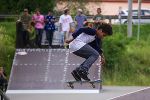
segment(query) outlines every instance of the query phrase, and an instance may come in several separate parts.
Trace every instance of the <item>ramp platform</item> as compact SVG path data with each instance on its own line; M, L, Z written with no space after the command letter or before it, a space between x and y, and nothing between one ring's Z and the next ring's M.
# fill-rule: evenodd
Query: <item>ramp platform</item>
M19 92L28 93L33 93L37 92L42 93L40 92L51 93L99 93L100 88L102 87L102 83L96 83L95 88L90 87L90 84L86 83L81 85L82 84L74 84L74 89L71 89L71 88L67 86L66 81L73 80L75 79L71 76L71 71L80 65L84 60L85 59L76 56L71 53L70 53L68 49L17 49L15 55L14 59L10 78L7 93L15 93ZM89 72L89 76L91 80L95 80L100 79L100 70L101 68L98 60L92 66Z

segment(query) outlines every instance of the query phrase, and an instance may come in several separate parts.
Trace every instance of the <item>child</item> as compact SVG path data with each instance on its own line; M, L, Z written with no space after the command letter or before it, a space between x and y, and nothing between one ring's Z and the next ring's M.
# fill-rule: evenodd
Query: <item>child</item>
M35 27L34 29L35 23L34 22L30 22L29 28L27 29L29 33L29 46L31 47L35 47L35 40L36 36L35 31Z
M0 86L3 86L6 91L7 85L8 82L7 81L6 75L4 71L3 67L0 67Z
M74 39L67 40L66 43L69 43L69 47L70 49L73 53L74 54L78 56L86 59L82 64L71 72L71 73L73 76L77 81L81 81L81 78L87 81L91 81L90 80L87 75L88 75L88 72L93 63L97 60L100 55L101 57L101 63L103 64L105 60L104 61L104 56L103 56L101 48L102 43L101 41L103 38L104 37L108 35L112 35L112 29L111 25L110 25L106 23L99 23L97 29L93 29L89 27L81 28L76 32L72 34L73 38Z

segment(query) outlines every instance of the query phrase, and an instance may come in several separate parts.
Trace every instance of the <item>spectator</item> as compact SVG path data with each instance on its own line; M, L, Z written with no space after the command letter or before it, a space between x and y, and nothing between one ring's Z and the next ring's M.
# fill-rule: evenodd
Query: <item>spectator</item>
M38 47L41 47L42 36L44 27L44 16L40 14L40 10L38 9L36 9L36 13L33 15L32 19L35 24L36 38L36 45L38 45Z
M0 86L2 86L5 90L3 91L6 91L8 81L7 83L7 80L6 73L4 71L3 67L0 67Z
M29 34L27 30L29 28L29 24L31 20L31 17L29 13L28 14L28 9L24 9L24 12L22 16L21 15L21 20L23 27L22 33L23 31L22 36L23 34L22 38L23 36L23 47L27 47L27 45L29 41Z
M78 9L77 15L75 16L76 26L77 24L76 29L76 31L79 29L84 27L84 22L87 21L87 18L83 13L82 9Z
M66 49L67 45L67 44L63 41L69 39L70 35L69 33L71 26L72 21L73 22L72 18L69 14L69 9L65 9L64 12L64 14L60 16L59 21L61 29L60 29L62 36L63 34L61 41L62 39L62 46L63 44Z
M94 22L98 22L104 20L104 18L102 14L101 15L101 11L102 13L101 8L97 8L97 13L93 18Z
M55 24L55 18L52 14L50 10L49 10L48 14L45 18L45 24L46 36L49 43L49 46L52 47L52 43L54 31L55 31L55 27L54 22Z
M35 23L34 22L30 22L29 29L28 27L29 37L29 44L30 48L36 47L35 46L35 41L36 35L34 25L35 27Z
M97 23L101 22L105 22L103 21L104 19L104 18L102 14L101 15L101 11L102 13L101 8L97 8L97 14L93 17L94 23L93 28L97 29L95 28L99 27L97 26L98 24Z
M22 22L18 20L16 24L16 48L24 48L23 34L23 27Z

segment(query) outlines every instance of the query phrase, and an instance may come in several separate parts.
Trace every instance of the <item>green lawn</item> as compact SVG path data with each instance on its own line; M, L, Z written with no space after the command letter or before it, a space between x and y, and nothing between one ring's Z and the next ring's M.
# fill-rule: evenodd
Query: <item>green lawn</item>
M14 57L15 45L15 33L16 35L15 28L15 22L0 22L0 66L3 66L5 68L6 72L8 75L9 76L12 63L13 57Z

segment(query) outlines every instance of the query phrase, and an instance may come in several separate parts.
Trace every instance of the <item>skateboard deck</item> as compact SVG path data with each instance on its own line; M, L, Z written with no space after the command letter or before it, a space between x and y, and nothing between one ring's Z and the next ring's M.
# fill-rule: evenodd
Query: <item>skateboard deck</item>
M101 83L103 81L101 80L98 79L98 80L85 81L76 81L74 80L70 81L66 81L68 87L72 88L73 90L74 88L74 83L78 83L82 85L82 84L87 83L89 83L93 89L94 88L96 87L95 84L96 83Z

